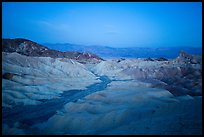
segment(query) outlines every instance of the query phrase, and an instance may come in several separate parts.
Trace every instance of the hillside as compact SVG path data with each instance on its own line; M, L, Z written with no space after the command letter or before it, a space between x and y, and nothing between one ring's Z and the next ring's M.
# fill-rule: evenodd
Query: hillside
M32 41L25 39L18 38L16 39L2 39L2 51L5 52L16 52L23 55L37 57L44 57L61 58L65 58L74 59L82 63L91 62L96 63L102 61L103 59L94 54L90 53L71 52L71 51L66 52L56 51L58 50L49 49L49 48Z

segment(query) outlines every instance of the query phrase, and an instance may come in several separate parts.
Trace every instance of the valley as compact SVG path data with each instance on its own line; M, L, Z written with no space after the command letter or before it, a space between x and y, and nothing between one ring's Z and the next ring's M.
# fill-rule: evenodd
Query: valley
M49 49L31 41L20 39L7 41L3 44L2 59L2 130L4 135L11 134L33 134L37 135L56 134L68 135L73 134L131 134L172 134L176 135L197 134L202 134L202 57L199 55L192 55L182 51L175 59L157 59L143 58L123 59L119 58L106 60L92 53L61 52Z

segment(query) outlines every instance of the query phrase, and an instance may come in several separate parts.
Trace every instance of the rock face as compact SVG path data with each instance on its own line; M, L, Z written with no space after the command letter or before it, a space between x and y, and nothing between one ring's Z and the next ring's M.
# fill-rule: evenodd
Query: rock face
M82 63L90 62L93 63L97 63L103 60L103 59L94 54L90 53L71 52L62 52L54 50L52 50L46 47L32 41L26 39L22 39L18 38L19 39L3 39L2 42L2 51L5 52L16 52L20 54L28 56L40 57L44 57L61 58L65 58L74 59Z

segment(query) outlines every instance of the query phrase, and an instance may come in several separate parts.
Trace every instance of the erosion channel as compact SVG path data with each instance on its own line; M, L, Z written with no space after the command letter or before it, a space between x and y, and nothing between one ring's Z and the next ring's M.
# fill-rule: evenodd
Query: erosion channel
M64 105L70 102L75 102L79 99L81 99L86 96L95 92L99 91L104 90L111 81L107 76L100 76L99 79L103 82L93 84L87 87L87 89L83 90L74 90L64 91L61 96L60 98L53 99L49 100L45 100L39 105L24 105L26 106L19 105L12 108L4 108L4 106L2 110L3 116L3 122L4 124L8 124L9 126L13 127L16 122L21 123L21 128L25 129L26 128L29 133L28 128L35 124L40 123L46 121L52 116L56 114L58 109L59 110L62 109Z

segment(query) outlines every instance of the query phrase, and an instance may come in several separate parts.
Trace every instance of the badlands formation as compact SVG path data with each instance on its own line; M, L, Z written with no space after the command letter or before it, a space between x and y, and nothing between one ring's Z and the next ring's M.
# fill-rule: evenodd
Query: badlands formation
M55 56L55 51L49 52L49 48L42 48L45 50L31 50L36 46L30 46L33 42L22 40L19 41L5 42L2 54L2 119L2 130L4 135L11 134L34 134L38 135L43 134L120 134L167 134L169 135L202 134L202 56L190 55L182 51L177 58L171 60L161 59L124 59L104 60L93 54L87 53L77 53L77 56L70 52L69 55L60 52ZM6 44L10 47L6 48Z

